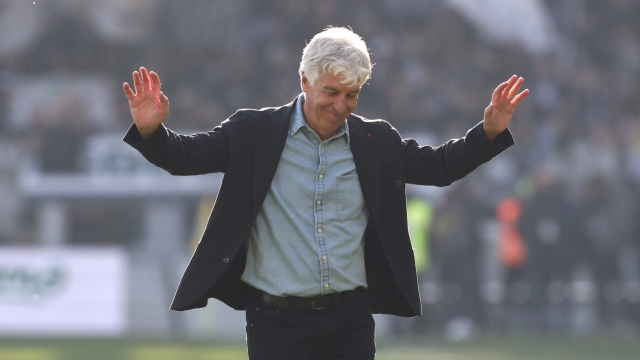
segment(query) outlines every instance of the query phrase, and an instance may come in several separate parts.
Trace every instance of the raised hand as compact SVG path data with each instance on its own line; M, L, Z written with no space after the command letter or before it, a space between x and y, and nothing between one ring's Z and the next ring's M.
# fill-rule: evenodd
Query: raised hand
M160 90L161 84L159 76L153 71L149 72L144 67L140 67L140 73L134 70L133 75L134 93L128 83L123 84L124 92L128 99L133 120L136 125L141 136L145 139L153 134L168 114L169 100Z
M507 128L511 120L513 113L518 105L529 93L528 89L523 90L522 92L518 93L524 81L523 77L518 78L515 74L508 81L500 84L494 91L492 97L491 102L484 112L484 116L483 127L485 135L491 142Z

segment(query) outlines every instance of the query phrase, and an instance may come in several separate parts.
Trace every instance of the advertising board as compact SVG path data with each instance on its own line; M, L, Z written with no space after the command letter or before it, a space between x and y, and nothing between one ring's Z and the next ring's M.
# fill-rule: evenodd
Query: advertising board
M128 266L126 252L117 248L30 248L0 247L0 335L31 336L118 336L124 334L128 329L127 292Z

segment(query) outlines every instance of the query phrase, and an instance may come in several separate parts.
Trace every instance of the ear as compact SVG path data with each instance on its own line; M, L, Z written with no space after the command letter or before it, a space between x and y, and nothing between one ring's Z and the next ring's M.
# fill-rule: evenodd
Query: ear
M301 87L302 91L306 93L310 85L309 81L304 73L305 72L302 72L301 77Z

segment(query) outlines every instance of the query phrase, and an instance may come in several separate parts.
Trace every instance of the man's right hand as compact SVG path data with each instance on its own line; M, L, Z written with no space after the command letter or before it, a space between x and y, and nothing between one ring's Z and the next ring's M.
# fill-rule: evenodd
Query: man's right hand
M161 85L159 76L154 71L148 72L144 67L140 67L140 72L134 70L133 75L134 93L128 83L123 84L124 91L129 101L130 108L134 123L135 123L142 138L145 139L152 135L164 120L169 111L169 99L160 91Z

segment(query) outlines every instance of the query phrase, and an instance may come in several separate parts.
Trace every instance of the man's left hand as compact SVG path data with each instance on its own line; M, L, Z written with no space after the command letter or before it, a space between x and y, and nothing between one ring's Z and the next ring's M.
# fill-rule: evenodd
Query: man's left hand
M492 141L507 128L511 120L513 113L518 105L529 93L528 89L523 90L522 92L518 93L524 81L523 77L518 78L515 74L507 82L503 82L494 90L490 105L484 110L483 128L485 135L489 141Z

